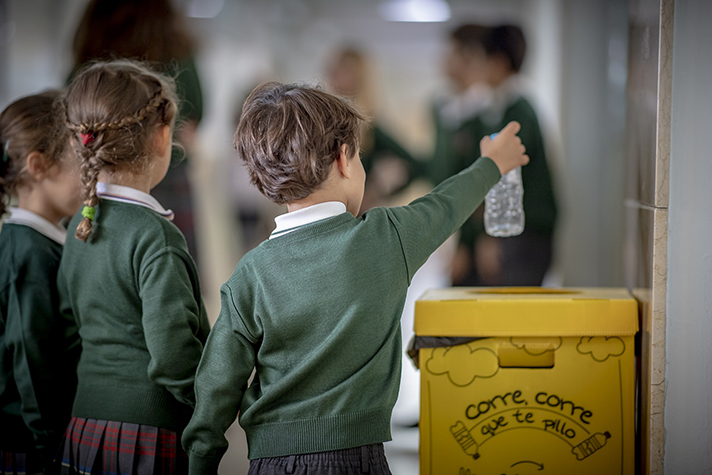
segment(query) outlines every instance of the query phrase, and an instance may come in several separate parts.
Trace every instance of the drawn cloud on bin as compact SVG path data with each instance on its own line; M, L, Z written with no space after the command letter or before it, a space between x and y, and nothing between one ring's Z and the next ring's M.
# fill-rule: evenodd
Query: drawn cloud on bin
M611 356L616 357L621 356L625 350L625 345L621 338L617 337L582 337L577 346L577 351L583 355L589 354L596 362L604 362Z
M496 353L487 348L478 348L472 349L467 345L458 345L456 346L435 348L430 359L426 363L426 370L435 375L442 375L446 374L453 385L460 387L468 386L477 378L489 378L495 375L499 368L499 362Z
M510 343L517 348L522 349L528 354L534 356L539 356L550 351L555 351L560 348L562 341L562 337L537 338L515 337L510 337Z

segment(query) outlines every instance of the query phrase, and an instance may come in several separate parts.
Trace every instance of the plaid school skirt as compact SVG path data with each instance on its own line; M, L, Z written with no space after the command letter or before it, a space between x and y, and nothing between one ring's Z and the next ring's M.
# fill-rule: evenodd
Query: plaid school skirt
M29 475L43 472L42 464L38 464L39 458L30 454L17 452L9 452L0 450L0 475Z
M188 456L182 449L179 435L173 431L146 425L72 417L67 428L59 451L60 473L64 475L86 474L127 475L141 475L160 474L167 475L188 473Z

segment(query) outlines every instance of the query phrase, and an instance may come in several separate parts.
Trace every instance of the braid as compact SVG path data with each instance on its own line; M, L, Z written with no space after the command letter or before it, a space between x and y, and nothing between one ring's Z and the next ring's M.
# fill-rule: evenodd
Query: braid
M141 109L135 114L136 121L139 122L143 121L145 118L153 113L157 112L159 108L165 104L167 100L163 95L163 90L159 89L150 101Z
M102 168L102 164L107 165L98 156L101 145L94 142L84 142L75 135L75 146L77 153L81 158L81 180L83 187L84 205L89 208L95 207L99 201L96 189L99 173ZM66 124L69 129L80 134L93 134L108 130L118 130L133 124L141 123L145 118L156 112L169 101L163 94L162 88L158 90L145 106L132 115L110 122L73 124L69 119L67 112L67 107L64 107ZM76 238L86 242L93 231L93 220L85 216L79 224L75 234Z
M81 133L100 132L107 130L117 130L133 124L140 123L147 117L157 110L168 101L163 95L162 89L159 89L144 107L139 110L132 115L110 122L72 124L67 117L67 125L73 131Z
M84 205L91 208L95 207L98 203L98 198L96 188L101 167L97 159L95 151L81 146L78 151L82 158L81 163L81 180L83 187ZM93 221L87 217L84 217L77 227L75 235L76 238L86 242L93 230Z

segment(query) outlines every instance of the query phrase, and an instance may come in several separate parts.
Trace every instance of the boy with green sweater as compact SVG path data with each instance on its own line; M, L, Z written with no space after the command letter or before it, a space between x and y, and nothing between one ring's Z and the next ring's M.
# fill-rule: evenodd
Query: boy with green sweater
M363 197L365 172L358 156L359 124L364 119L340 99L314 88L270 83L258 87L246 100L234 143L257 188L275 203L286 204L289 212L276 220L277 227L270 238L244 257L222 290L222 310L207 342L196 377L196 410L183 436L183 443L190 456L190 473L215 473L228 444L223 434L238 415L249 440L250 474L295 473L389 473L382 442L390 440L390 417L398 392L401 360L400 319L409 283L419 266L468 218L502 174L529 161L517 136L518 123L508 124L494 141L486 137L481 143L483 158L404 208L375 208L356 218ZM254 368L256 376L247 385Z

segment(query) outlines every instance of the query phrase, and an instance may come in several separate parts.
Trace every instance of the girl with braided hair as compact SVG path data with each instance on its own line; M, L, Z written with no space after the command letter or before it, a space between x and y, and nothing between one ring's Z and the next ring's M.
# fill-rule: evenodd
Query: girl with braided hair
M17 198L17 207L11 207L0 234L0 473L16 474L45 472L51 463L69 418L76 381L75 372L79 348L74 320L60 318L56 279L66 232L59 222L79 209L79 183L76 159L66 146L68 135L55 108L61 96L57 90L20 98L9 105L0 116L0 217L6 212L5 199L13 195Z
M190 177L191 171L196 165L192 151L197 127L203 116L203 94L198 70L195 60L198 44L185 19L173 0L89 0L75 32L72 51L73 57L72 78L81 67L94 60L108 60L120 58L137 59L148 62L154 70L174 76L177 94L180 100L177 121L179 125L173 137L183 146L184 150L174 150L169 171L163 181L152 191L152 195L174 211L173 222L185 236L190 254L200 266L194 209L193 188Z
M134 61L97 62L80 71L68 87L65 108L67 126L80 161L84 206L70 222L69 231L77 237L68 241L58 275L61 311L75 316L83 348L77 369L78 386L69 423L58 456L63 474L154 474L187 473L187 458L180 445L180 434L192 415L194 403L193 379L210 326L201 300L198 274L183 237L171 221L173 215L148 193L164 178L170 162L173 130L177 110L173 82Z

